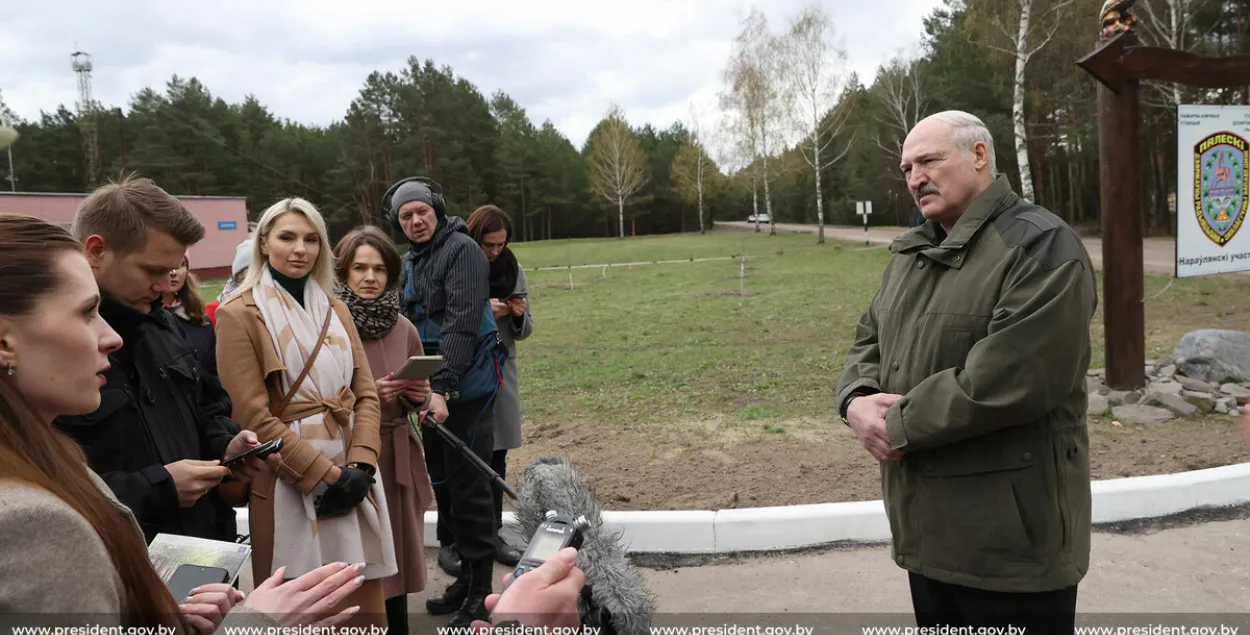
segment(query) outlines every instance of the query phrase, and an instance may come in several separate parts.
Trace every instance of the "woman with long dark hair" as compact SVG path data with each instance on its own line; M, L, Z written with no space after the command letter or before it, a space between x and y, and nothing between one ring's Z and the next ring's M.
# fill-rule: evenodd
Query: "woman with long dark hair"
M178 269L170 271L170 287L163 295L164 308L176 317L183 333L196 352L197 357L201 364L216 377L217 371L216 354L216 338L214 326L206 314L205 302L200 292L198 279L190 270L189 254L184 254L183 260Z
M400 257L392 240L377 227L365 226L351 231L337 243L334 255L338 284L336 295L349 309L362 341L379 397L381 414L381 449L378 466L386 497L399 573L382 580L390 635L408 635L407 595L424 590L427 577L424 556L424 513L434 498L421 444L402 399L418 409L428 401L430 390L429 380L402 380L394 376L411 357L425 354L415 325L400 314L400 300L398 292Z
M467 231L483 250L489 262L489 295L500 338L507 349L509 363L503 367L502 382L492 414L494 430L494 450L490 467L506 479L508 450L522 447L522 417L517 366L516 343L529 337L533 333L534 323L528 300L528 287L524 271L514 254L508 247L514 229L507 213L492 204L475 209L467 221ZM508 566L515 566L522 555L499 535L502 525L503 492L494 487L494 509L497 547L495 557L497 561Z
M229 611L229 622L261 621L269 625L312 623L355 589L358 570L338 562L283 586L279 575L261 582L243 607L234 606L243 596L227 585L208 585L186 599L173 597L150 563L144 537L133 515L87 465L80 447L53 426L55 416L92 413L100 406L103 375L123 341L98 314L100 293L79 242L58 226L28 216L0 215L0 386L0 536L0 605L6 613L34 620L80 615L128 626L158 626L211 633ZM339 624L355 612L351 610L320 621L324 624ZM326 584L310 594L306 590L321 582Z

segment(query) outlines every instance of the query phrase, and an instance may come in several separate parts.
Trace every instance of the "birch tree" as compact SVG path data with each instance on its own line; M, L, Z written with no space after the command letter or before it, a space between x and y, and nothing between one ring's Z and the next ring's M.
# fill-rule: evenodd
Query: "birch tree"
M755 6L751 11L744 21L743 29L734 41L732 55L723 76L729 90L721 96L723 105L740 113L742 122L747 128L745 134L751 148L753 160L762 162L760 177L764 188L765 212L769 216L770 234L776 234L775 221L771 205L771 189L770 158L774 147L782 147L784 136L781 125L785 108L784 95L778 80L780 73L780 43L769 33L766 18ZM756 216L757 232L759 215L757 207Z
M1141 10L1137 12L1141 26L1139 30L1143 40L1147 44L1184 51L1192 51L1194 47L1202 41L1202 37L1188 38L1191 17L1212 0L1145 0L1141 5ZM1181 84L1162 82L1150 82L1163 104L1173 109L1185 100Z
M688 202L696 202L700 234L705 234L704 195L705 175L711 163L703 133L701 109L692 103L689 124L689 137L682 145L672 163L671 172L684 200Z
M874 93L885 113L876 119L890 132L890 138L884 141L878 136L876 140L877 146L896 160L901 158L902 145L908 133L920 121L929 101L922 86L917 60L906 56L900 53L879 69L874 89Z
M986 42L986 46L1011 56L1014 60L1012 112L1015 146L1021 186L1021 198L1032 202L1035 198L1028 148L1029 135L1026 123L1025 102L1026 91L1025 76L1027 66L1032 57L1047 45L1068 16L1075 0L987 0L994 8L987 10L992 26L1008 41L1008 47ZM1048 2L1049 9L1043 5Z
M805 8L794 20L784 42L784 65L787 82L795 107L790 112L801 135L798 148L802 157L814 173L816 206L818 222L818 244L825 244L825 229L821 175L823 171L831 167L846 156L854 139L854 133L842 144L840 152L830 146L842 133L846 123L845 109L837 107L838 96L845 79L847 52L834 41L834 26L829 17L817 3Z
M624 210L626 201L640 191L649 182L647 158L625 119L622 109L614 103L610 108L607 117L591 139L589 158L590 170L589 177L591 190L597 195L618 206L619 238L625 238L624 221Z

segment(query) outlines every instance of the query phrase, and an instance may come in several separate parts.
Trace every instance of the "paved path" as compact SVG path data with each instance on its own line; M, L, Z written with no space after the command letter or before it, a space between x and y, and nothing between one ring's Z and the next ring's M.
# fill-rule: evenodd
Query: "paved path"
M1143 241L1143 268L1147 274L1171 276L1175 271L1175 238L1148 238ZM863 242L865 233L863 227L839 226L826 226L826 237L846 241ZM868 241L872 244L887 245L907 228L888 227L870 227L868 231ZM1100 238L1083 238L1084 242L1094 265L1102 269L1102 247ZM777 223L777 232L816 234L817 225L791 224ZM724 222L717 221L715 227L746 231L754 231L756 225L744 221ZM761 232L769 231L768 225L760 225Z
M680 623L682 614L717 614L715 618L734 623L734 613L744 622L769 614L779 614L802 621L801 614L854 614L872 624L887 619L906 622L911 609L906 576L893 562L885 545L811 553L743 558L734 562L662 569L641 569L646 585L656 596L660 623ZM1244 622L1250 606L1250 519L1209 521L1139 534L1095 532L1092 542L1092 565L1078 595L1078 610L1084 613L1204 613L1209 621L1222 613L1241 613ZM432 570L426 591L410 595L410 611L424 623L424 598L441 591L452 580L434 565L435 551L427 548L427 566ZM496 565L497 580L508 571ZM414 620L414 633L422 632Z

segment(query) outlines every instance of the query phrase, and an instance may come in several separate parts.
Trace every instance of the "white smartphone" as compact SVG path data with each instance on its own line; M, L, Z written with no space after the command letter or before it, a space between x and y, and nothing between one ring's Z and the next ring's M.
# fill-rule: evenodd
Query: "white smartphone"
M444 359L441 355L434 355L432 356L414 356L409 358L407 362L395 375L395 379L408 380L417 380L428 379L438 372L442 368Z

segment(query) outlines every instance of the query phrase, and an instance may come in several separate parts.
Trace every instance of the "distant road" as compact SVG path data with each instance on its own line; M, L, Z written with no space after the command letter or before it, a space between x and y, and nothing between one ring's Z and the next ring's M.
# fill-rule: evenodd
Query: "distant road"
M1148 238L1143 241L1143 262L1145 273L1170 276L1175 273L1175 238ZM864 227L826 225L826 238L854 242L864 242ZM907 230L903 227L881 226L868 228L868 243L888 246L896 236ZM1102 269L1101 238L1084 238L1083 241L1096 268ZM809 234L816 234L818 225L777 223L776 227L778 232ZM754 231L756 224L744 221L721 222L717 221L714 225L719 228L747 231ZM770 227L766 224L760 224L761 233L768 232Z

